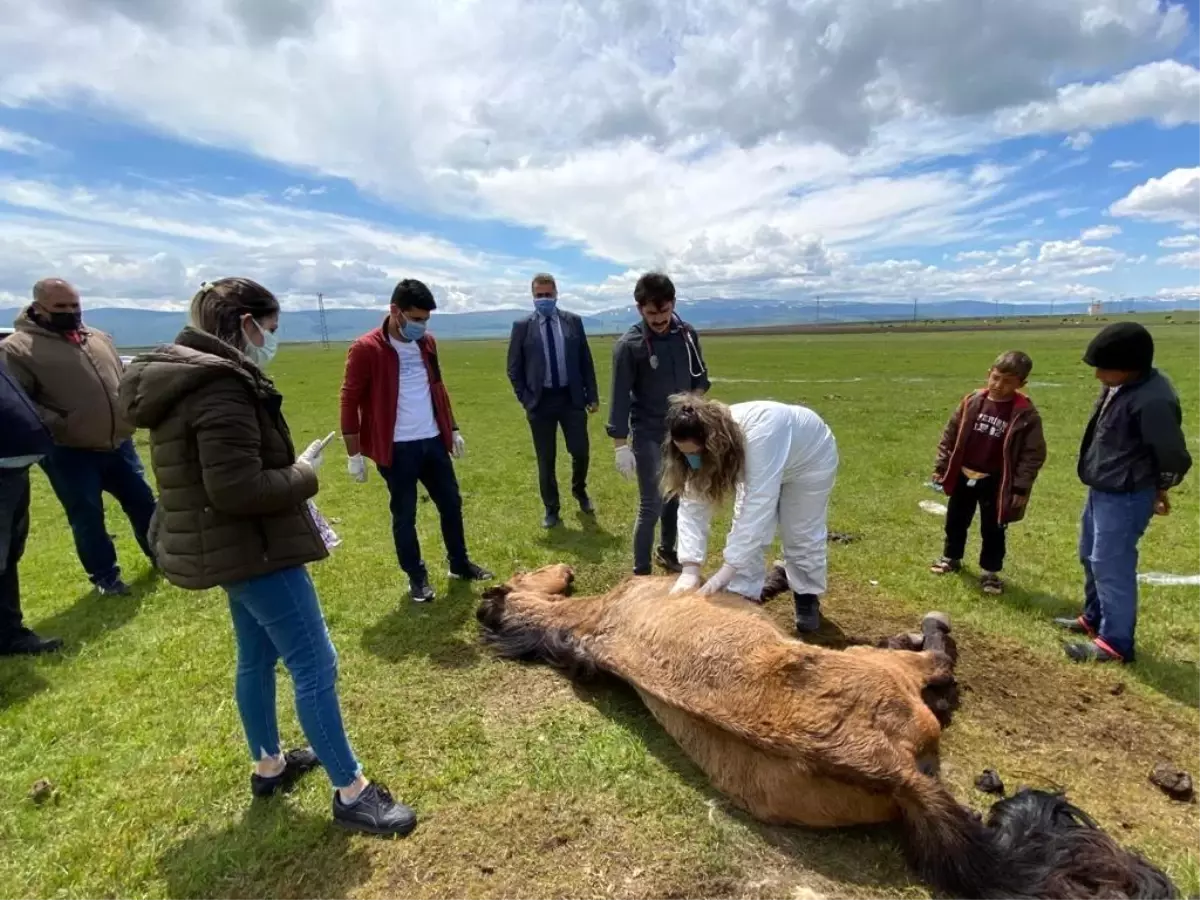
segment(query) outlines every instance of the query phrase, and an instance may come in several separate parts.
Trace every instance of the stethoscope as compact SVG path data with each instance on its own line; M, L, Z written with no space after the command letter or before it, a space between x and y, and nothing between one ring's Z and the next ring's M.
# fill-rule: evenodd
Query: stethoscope
M691 336L690 332L676 314L672 314L672 324L678 327L683 336L687 350L690 376L697 379L706 373L706 368L698 348ZM658 369L659 359L653 349L651 331L647 325L644 334L644 339L649 356L649 363L653 371ZM699 366L700 372L694 371L693 365Z

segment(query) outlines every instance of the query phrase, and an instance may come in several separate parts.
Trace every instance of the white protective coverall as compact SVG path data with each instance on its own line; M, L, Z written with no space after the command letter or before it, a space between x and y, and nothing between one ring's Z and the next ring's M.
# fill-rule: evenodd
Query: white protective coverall
M774 540L777 527L782 531L782 547L789 587L798 594L823 594L826 589L827 553L827 511L839 461L835 436L818 414L803 406L770 401L752 401L730 405L730 411L744 434L746 453L744 480L737 488L733 519L723 552L724 562L735 571L725 589L755 599L761 595L766 576L765 553ZM713 509L711 504L685 494L680 501L678 521L678 557L681 562L702 563L705 559Z

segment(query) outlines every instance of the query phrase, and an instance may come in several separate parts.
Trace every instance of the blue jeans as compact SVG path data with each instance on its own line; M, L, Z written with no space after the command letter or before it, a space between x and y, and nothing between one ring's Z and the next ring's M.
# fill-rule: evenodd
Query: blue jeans
M1079 552L1085 575L1085 602L1083 618L1104 643L1129 663L1134 659L1134 638L1137 614L1137 585L1138 543L1153 516L1156 490L1148 489L1131 493L1107 493L1090 489L1082 518Z
M223 586L228 596L238 650L238 659L235 695L252 758L281 753L276 714L275 662L281 657L293 680L297 714L303 731L335 788L350 786L361 771L344 730L336 689L337 655L326 628L313 582L306 569L301 566Z
M106 527L103 493L108 492L118 501L131 524L136 540L147 557L153 561L154 557L148 542L148 531L155 508L155 497L144 476L144 468L130 438L112 451L96 451L57 446L40 463L66 515L73 534L77 555L91 582L99 587L108 587L121 576L116 551Z

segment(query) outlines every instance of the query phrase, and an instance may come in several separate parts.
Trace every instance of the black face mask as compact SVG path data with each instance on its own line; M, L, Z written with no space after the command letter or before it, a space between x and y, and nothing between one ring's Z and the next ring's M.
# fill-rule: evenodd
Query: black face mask
M53 312L45 314L47 328L57 332L66 332L78 330L82 323L82 314L77 312Z

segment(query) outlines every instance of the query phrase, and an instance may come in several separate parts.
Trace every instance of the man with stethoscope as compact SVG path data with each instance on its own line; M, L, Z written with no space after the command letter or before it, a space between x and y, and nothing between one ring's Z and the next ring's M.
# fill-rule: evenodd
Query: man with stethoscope
M663 502L659 481L662 445L666 436L664 421L670 395L686 392L705 393L710 385L696 330L675 315L676 291L671 279L663 273L651 272L640 277L633 294L641 318L614 344L612 374L611 409L606 431L615 442L616 468L625 478L637 478L640 498L634 534L634 575L649 575L652 571L651 554L656 523L661 521L660 539L654 561L669 572L681 572L676 553L678 499Z

